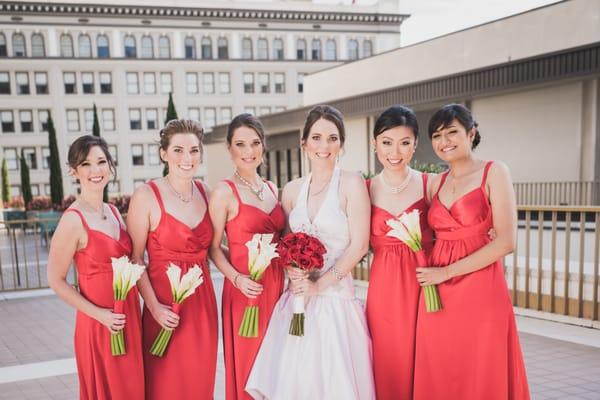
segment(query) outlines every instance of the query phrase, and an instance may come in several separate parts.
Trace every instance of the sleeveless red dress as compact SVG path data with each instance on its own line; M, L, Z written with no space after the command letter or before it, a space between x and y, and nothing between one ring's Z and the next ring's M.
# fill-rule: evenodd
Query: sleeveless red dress
M504 275L502 259L484 268L469 274L453 278L437 286L443 307L440 312L430 313L425 312L424 298L420 299L420 307L418 317L414 391L414 399L433 400L441 399L486 400L529 399L529 390L512 307ZM481 185L457 200L449 209L441 203L438 194L446 179L448 172L443 175L437 192L432 201L428 215L429 223L437 236L431 258L432 266L446 266L471 254L489 243L488 231L493 227L492 209L485 191L485 183L492 161L485 166Z
M415 337L419 297L421 290L416 277L417 261L413 251L398 239L387 235L391 228L386 224L387 220L400 216L403 212L420 211L420 222L424 249L429 255L432 245L432 232L427 223L427 214L429 206L427 199L427 174L422 174L423 196L398 215L393 215L386 210L373 205L371 215L371 230L370 243L374 256L371 267L366 307L366 314L372 340L374 375L377 399L403 400L412 398L414 362Z
M195 264L199 265L203 272L204 281L193 294L182 303L180 311L180 322L173 334L165 353L161 358L150 354L150 349L161 328L148 309L144 306L143 319L143 336L147 399L213 399L215 379L218 338L218 321L216 301L207 259L207 254L213 235L213 229L208 213L208 208L202 221L192 229L166 212L159 190L154 182L148 182L155 194L161 209L161 217L157 228L148 235L147 248L149 263L147 271L153 288L160 303L167 305L172 304L172 296L166 270L170 261L182 269L181 277ZM207 199L202 184L195 182L206 203Z
M259 307L259 336L255 338L239 337L238 331L249 299L228 280L225 280L222 299L223 332L226 382L226 400L253 399L244 389L251 369L264 336L274 307L283 291L284 279L284 271L275 260L265 271L262 278L263 292L256 300ZM230 261L236 270L242 274L249 274L248 267L248 251L245 244L250 240L255 233L274 233L274 241L278 241L286 223L286 216L281 206L278 202L271 212L267 213L260 209L242 202L237 188L233 182L226 180L238 202L238 213L232 220L228 221L225 228L230 254Z
M124 332L126 355L112 357L110 343L110 332L105 326L82 312L77 312L74 340L80 390L80 399L89 400L103 399L124 400L144 400L144 372L142 350L140 304L137 287L132 287L124 303L124 313L126 317ZM75 253L74 260L78 276L79 289L82 296L98 307L112 309L114 304L113 284L113 275L111 257L117 258L131 255L132 245L127 231L122 227L116 210L111 206L112 211L120 225L118 241L101 231L91 229L80 211L72 208L65 211L78 213L88 237L87 246Z

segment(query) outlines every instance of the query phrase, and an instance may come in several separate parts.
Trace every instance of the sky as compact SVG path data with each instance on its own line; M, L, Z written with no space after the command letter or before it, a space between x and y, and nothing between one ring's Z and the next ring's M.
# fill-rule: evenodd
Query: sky
M558 2L558 0L398 0L400 3L399 12L412 15L401 25L401 45L405 46L449 33L515 14L549 4ZM348 4L353 0L314 0L315 3L337 4L341 3ZM356 4L373 4L377 0L356 0Z

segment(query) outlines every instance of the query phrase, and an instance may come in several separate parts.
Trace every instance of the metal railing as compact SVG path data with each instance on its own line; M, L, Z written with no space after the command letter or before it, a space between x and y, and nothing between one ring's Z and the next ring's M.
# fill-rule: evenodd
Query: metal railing
M567 182L537 182L513 183L517 200L517 204L522 205L563 206L587 206L600 205L600 181L571 181Z

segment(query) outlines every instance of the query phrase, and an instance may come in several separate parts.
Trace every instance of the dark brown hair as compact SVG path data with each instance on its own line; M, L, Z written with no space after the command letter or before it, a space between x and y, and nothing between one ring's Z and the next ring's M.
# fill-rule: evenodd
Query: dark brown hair
M429 135L430 139L437 130L445 128L451 124L455 119L466 129L467 133L473 128L475 131L475 135L472 144L472 149L475 149L482 139L478 128L478 123L473 118L470 110L461 104L449 104L438 110L431 118L429 124Z
M306 141L313 125L320 119L324 119L333 123L337 128L339 133L341 145L343 146L345 139L345 131L342 113L335 108L327 105L317 105L310 110L305 121L302 137L302 141Z
M116 177L116 168L115 163L109 151L106 141L101 137L90 135L85 135L76 139L69 147L67 160L69 167L75 169L83 163L85 162L92 147L97 146L102 150L107 161L110 169L114 176Z
M160 148L166 151L170 143L171 139L175 134L186 133L193 134L198 138L201 152L202 150L202 143L204 132L200 124L196 121L188 119L174 119L167 122L164 128L160 130Z
M415 139L417 139L419 130L417 118L413 110L407 107L400 105L396 105L388 108L379 115L374 125L373 137L376 138L385 131L401 126L405 126L411 129Z
M258 136L265 150L266 144L264 129L263 125L259 119L255 116L251 114L247 113L243 113L238 115L232 120L228 126L227 131L226 140L229 146L232 144L232 140L235 130L241 127L247 127L254 130Z

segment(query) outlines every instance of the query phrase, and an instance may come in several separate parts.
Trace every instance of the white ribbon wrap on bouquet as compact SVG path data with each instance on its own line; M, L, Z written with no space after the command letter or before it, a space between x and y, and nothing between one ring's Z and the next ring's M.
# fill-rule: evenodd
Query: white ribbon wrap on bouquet
M304 296L294 296L293 299L293 313L296 314L301 314L305 312L305 301Z

